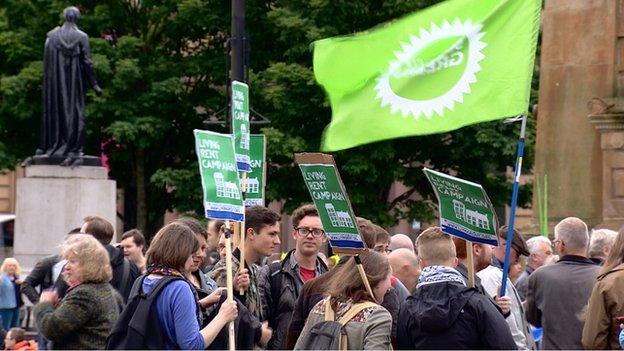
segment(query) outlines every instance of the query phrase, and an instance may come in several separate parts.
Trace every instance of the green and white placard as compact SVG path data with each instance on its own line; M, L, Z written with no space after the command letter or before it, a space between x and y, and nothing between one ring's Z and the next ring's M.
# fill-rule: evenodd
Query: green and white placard
M229 220L240 222L244 221L244 209L239 177L234 153L233 138L228 134L222 134L200 130L194 130L195 141L203 192L203 200L206 218Z
M334 253L356 254L366 249L366 245L359 232L356 220L351 205L332 156L319 153L304 153L295 155L295 159L300 168L305 183L310 193L319 215L330 244Z
M481 185L425 168L423 170L433 187L439 203L440 226L443 232L473 242L488 244L498 246L498 239L496 233L498 226L498 220L492 204L485 191Z
M256 205L265 206L266 167L266 137L262 134L254 134L250 136L250 157L251 171L247 177L247 186L245 194L245 206L248 207Z
M249 88L247 84L233 80L231 88L231 110L232 132L234 139L234 143L236 155L236 163L238 171L243 172L250 172L251 168L249 155L250 149L250 130L249 113L250 109L249 100Z

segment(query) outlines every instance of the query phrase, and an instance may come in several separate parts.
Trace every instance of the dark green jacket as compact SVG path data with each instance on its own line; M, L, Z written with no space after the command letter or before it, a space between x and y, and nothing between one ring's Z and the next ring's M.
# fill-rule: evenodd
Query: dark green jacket
M34 314L37 326L41 334L47 339L53 342L53 349L104 349L107 336L118 318L120 309L124 305L121 296L107 283L84 283L70 290L56 307L48 302L39 302L34 308Z

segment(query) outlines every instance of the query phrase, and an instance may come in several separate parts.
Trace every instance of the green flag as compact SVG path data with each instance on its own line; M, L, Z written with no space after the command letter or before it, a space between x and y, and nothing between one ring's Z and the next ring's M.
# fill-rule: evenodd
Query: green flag
M324 132L322 149L326 151L340 150L372 142L408 136L438 133L452 130L471 124L527 113L539 23L541 0L449 0L366 32L351 36L324 39L314 43L314 72L316 79L327 91L333 112L332 120Z

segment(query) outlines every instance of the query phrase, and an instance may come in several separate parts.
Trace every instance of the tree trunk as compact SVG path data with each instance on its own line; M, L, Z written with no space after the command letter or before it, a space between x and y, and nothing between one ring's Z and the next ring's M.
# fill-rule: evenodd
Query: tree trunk
M136 207L137 205L136 214L136 224L137 228L144 232L147 230L147 212L146 195L145 172L145 150L142 148L135 148L135 166L136 188Z

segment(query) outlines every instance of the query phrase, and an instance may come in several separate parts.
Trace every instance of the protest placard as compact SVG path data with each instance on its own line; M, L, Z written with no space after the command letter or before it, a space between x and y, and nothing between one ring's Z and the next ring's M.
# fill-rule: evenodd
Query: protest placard
M496 233L498 226L498 220L491 202L481 185L442 173L425 168L423 170L432 185L438 199L440 220L440 226L443 232L473 242L488 244L498 246L498 239Z
M350 202L332 156L319 153L301 153L295 155L295 159L300 168L305 183L309 191L317 210L330 244L334 253L356 254L366 249L366 245L359 232L356 219L353 213Z
M249 88L247 84L236 81L232 81L231 92L231 124L236 156L236 163L238 171L243 172L251 172L250 158L249 156L250 146L249 97Z
M205 216L209 218L244 222L244 208L234 153L231 135L199 130L194 130L196 148L202 184Z
M245 206L247 207L256 205L265 206L266 167L266 137L261 134L252 134L250 137L250 159L251 171L248 175L247 180L247 188L245 194Z

